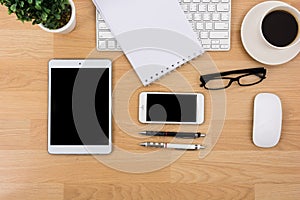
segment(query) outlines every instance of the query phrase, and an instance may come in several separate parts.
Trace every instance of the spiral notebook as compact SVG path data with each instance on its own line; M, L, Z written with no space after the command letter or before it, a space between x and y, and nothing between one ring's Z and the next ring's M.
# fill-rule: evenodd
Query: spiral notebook
M187 20L185 15L179 4L178 0L93 0L94 3L109 27L138 76L141 81L145 86L149 84L194 58L204 53L204 51L195 33Z

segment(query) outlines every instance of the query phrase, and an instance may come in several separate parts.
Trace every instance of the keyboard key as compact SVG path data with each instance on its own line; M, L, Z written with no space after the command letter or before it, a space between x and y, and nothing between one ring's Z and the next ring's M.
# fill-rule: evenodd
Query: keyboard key
M209 39L201 39L201 41L202 45L211 44L211 40Z
M107 39L112 38L113 38L113 36L111 32L99 32L99 38L106 38L104 39L109 38Z
M220 14L218 13L213 13L212 16L212 20L215 21L219 21L220 19Z
M99 14L97 16L98 20L103 20L102 16Z
M208 7L204 4L200 4L198 8L199 11L201 12L205 12L206 11L206 7Z
M98 24L98 28L101 29L108 29L108 27L107 27L105 22L101 22Z
M220 40L211 40L211 44L219 44L220 42Z
M197 4L190 4L190 11L192 12L196 12L197 10Z
M216 9L216 5L212 4L210 5L208 5L208 11L210 12L214 12Z
M230 45L229 44L229 40L227 39L220 39L219 42L220 40L220 44Z
M211 45L212 49L219 49L220 47L220 45Z
M195 13L193 19L197 21L201 20L201 14Z
M210 19L210 14L208 13L204 13L203 16L203 20L205 21L209 21Z
M198 30L203 30L204 28L204 24L202 23L197 23L196 28Z
M209 35L209 33L207 32L200 32L200 38L203 39L207 39Z
M209 0L202 0L203 3L209 3L211 1Z
M229 45L221 45L221 49L229 49Z
M186 15L186 18L190 21L194 20L193 19L193 15L190 13Z
M211 23L206 23L206 27L205 25L206 30L209 30L213 29L213 24Z
M102 49L106 49L106 41L101 41L100 39L99 43L99 47Z
M229 14L227 13L222 13L221 16L221 20L224 21L228 21L229 19Z
M188 5L184 4L182 5L181 6L184 12L186 12L190 9L188 9Z
M194 3L200 3L202 1L198 0L193 0Z
M215 39L219 38L221 39L228 38L229 37L229 33L227 32L210 32L210 38L214 39L217 38Z
M215 29L218 30L228 30L229 28L229 24L227 23L215 23Z
M206 49L210 49L210 45L203 45L203 48Z
M114 49L115 47L115 41L108 41L108 48L110 49Z
M195 30L195 23L194 22L190 22L191 27Z
M217 11L221 12L225 12L229 11L229 5L227 4L217 4Z

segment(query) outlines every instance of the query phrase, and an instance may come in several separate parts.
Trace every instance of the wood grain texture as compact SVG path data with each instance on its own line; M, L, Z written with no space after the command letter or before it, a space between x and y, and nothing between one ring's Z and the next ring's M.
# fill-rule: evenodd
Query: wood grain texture
M140 183L136 184L124 183L120 184L116 184L98 184L86 185L82 187L79 185L66 185L65 190L67 194L66 199L78 200L91 199L95 200L102 199L115 199L119 200L126 199L172 199L176 200L189 199L211 199L215 200L222 199L254 199L252 186L242 185L227 185L195 184L180 184L164 183L165 184L156 183L144 184Z
M19 199L28 200L37 199L37 197L42 197L42 199L49 200L63 200L64 198L64 186L63 184L43 183L39 184L33 183L34 184L28 183L20 183L16 184L10 183L1 183L0 186L1 190L0 191L0 198L3 199L10 200Z
M271 199L274 200L287 199L285 200L297 199L299 192L300 185L298 184L259 184L255 185L255 198L265 200Z
M212 93L199 88L199 66L203 64L200 73L206 73L216 66L220 71L263 66L248 55L241 44L240 29L243 18L252 7L264 0L232 0L232 49L228 52L209 52L213 62L205 62L202 57L179 69L148 87L142 87L125 56L119 52L95 52L95 9L91 1L75 0L77 11L77 27L72 33L65 35L55 35L47 33L28 23L23 24L15 20L15 16L6 14L6 9L0 5L0 151L0 199L56 199L76 200L95 199L257 199L300 199L300 105L300 95L299 91L300 81L300 55L288 63L280 66L264 66L268 69L267 78L261 83L252 87L239 87L235 85L225 91L226 116L222 132L217 144L209 155L203 159L199 159L199 152L162 151L138 147L138 143L147 139L136 134L140 130L157 129L177 131L183 130L207 132L210 128L213 110ZM113 155L104 157L65 155L56 156L47 154L47 129L48 61L52 58L108 58L113 60L113 142L115 146ZM205 96L205 123L200 126L157 125L149 126L138 123L138 94L143 91L169 91L174 89L167 87L170 82L175 84L177 92L202 92ZM276 147L269 149L257 148L251 141L254 96L261 92L272 92L281 97L283 109L283 126L281 141ZM129 173L121 168L131 166L138 172L166 160L168 164L146 173ZM300 9L299 0L286 0L286 2ZM150 138L151 141L171 141L173 138ZM196 139L194 143L202 143L204 139ZM119 154L118 150L122 151L126 154ZM186 89L185 84L190 88Z

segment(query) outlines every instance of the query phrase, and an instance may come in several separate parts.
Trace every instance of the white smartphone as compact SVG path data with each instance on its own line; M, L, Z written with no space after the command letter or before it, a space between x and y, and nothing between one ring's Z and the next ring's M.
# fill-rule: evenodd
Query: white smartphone
M152 92L142 92L139 97L139 121L142 123L152 123L175 124L202 124L204 121L204 96L199 93L174 93Z

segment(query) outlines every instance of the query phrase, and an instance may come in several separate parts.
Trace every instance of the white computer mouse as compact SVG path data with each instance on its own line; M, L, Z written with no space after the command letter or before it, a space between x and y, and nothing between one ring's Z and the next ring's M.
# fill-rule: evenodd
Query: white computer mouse
M280 99L277 95L269 93L260 93L255 97L254 104L254 108L253 131L253 142L256 146L261 147L268 148L276 146L280 140L282 123L282 107Z

